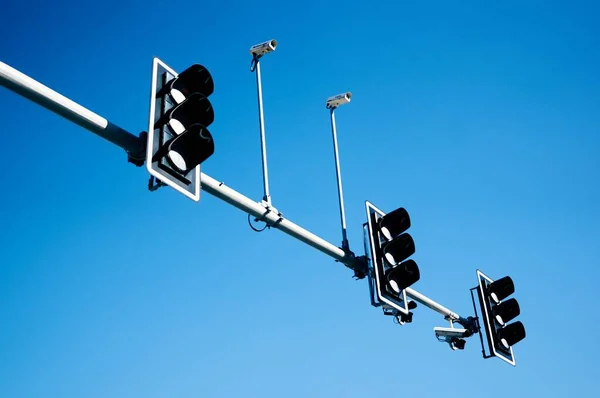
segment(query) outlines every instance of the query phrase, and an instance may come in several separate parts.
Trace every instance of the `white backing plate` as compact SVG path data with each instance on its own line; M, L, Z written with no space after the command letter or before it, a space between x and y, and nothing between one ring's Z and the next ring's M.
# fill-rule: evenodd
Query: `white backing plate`
M159 69L165 70L170 74L176 77L178 74L171 68L158 58L154 56L152 70L152 79L150 97L150 105L148 131L148 140L146 160L146 166L149 173L157 179L178 191L194 201L199 201L201 184L200 177L200 165L193 170L195 181L195 186L193 191L186 189L184 185L164 171L156 166L156 162L152 162L153 143L155 139L159 139L155 134L154 124L156 117L156 102L157 84L159 77Z

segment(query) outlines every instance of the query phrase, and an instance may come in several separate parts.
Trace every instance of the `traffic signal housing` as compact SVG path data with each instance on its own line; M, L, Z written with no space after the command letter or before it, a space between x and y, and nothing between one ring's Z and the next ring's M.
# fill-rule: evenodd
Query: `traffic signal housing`
M402 318L410 322L412 315L410 311L417 304L407 299L406 290L420 279L420 272L417 263L409 257L415 253L415 246L412 236L406 232L411 226L410 216L406 210L402 207L386 214L372 204L368 200L366 204L367 218L367 235L365 241L365 249L370 258L369 271L369 282L372 305L383 307L385 313L392 315L403 315Z
M162 183L170 186L197 202L200 197L200 165L214 153L214 140L207 127L214 122L214 111L208 98L214 91L214 83L211 75L205 67L199 64L195 64L178 74L159 59L154 57L153 68L147 150L147 170Z
M488 357L496 356L516 367L516 362L513 349L513 346L525 338L526 334L524 326L521 321L511 323L516 317L520 315L520 309L519 304L516 299L510 297L515 291L514 282L510 276L506 276L497 280L493 280L484 274L477 269L478 283L477 289L489 353Z

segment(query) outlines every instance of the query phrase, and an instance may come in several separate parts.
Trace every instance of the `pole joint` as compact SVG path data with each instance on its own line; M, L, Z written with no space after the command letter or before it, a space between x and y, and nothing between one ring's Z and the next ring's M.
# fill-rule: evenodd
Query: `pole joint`
M345 254L343 261L341 261L344 265L354 271L353 279L360 280L365 278L369 272L368 267L368 258L365 256L356 256L353 252L348 249L341 248L344 250Z
M138 167L142 167L144 165L146 158L146 154L147 140L148 134L146 131L142 131L138 136L139 148L135 151L126 150L127 154L127 158L128 162L133 164Z
M478 318L470 316L466 318L461 317L457 320L455 321L458 323L466 329L467 331L464 336L465 337L469 337L479 332L479 328L478 324L477 319Z

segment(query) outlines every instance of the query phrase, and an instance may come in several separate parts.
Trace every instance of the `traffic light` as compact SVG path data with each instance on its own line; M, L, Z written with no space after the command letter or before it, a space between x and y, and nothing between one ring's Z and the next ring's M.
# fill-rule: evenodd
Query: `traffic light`
M198 202L200 195L200 165L214 153L214 140L207 127L214 122L214 111L208 97L214 92L214 84L211 74L203 65L195 64L178 74L157 58L154 58L153 68L147 153L147 168L151 175L151 190L165 184L170 186L194 200ZM152 176L160 181L158 185L152 187Z
M367 201L366 205L367 213L367 239L364 241L369 243L367 253L370 252L370 262L369 283L371 288L372 304L376 306L382 306L385 314L400 316L400 321L409 322L413 319L411 311L417 304L407 299L405 289L417 282L420 278L420 272L417 264L413 259L407 259L415 253L415 246L412 236L406 232L411 226L410 216L403 207L386 214Z
M524 326L520 321L509 323L521 314L519 304L515 298L509 298L515 291L514 282L510 276L506 276L497 280L493 280L485 275L481 271L477 270L478 279L479 285L477 289L481 308L484 327L486 333L490 357L495 356L515 366L516 364L513 350L513 346L525 338L526 334Z

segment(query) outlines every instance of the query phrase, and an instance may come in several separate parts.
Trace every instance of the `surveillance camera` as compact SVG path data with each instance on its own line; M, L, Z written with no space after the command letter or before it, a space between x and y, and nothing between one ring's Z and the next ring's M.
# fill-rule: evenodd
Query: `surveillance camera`
M258 57L260 57L266 54L275 50L278 43L277 40L273 39L268 41L267 41L255 45L250 48L250 52L253 56Z
M346 104L350 102L352 96L351 92L348 92L340 94L328 98L326 103L326 107L329 109L336 108L341 105Z

